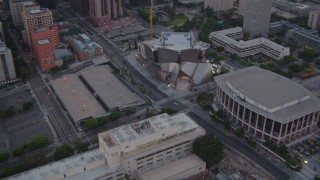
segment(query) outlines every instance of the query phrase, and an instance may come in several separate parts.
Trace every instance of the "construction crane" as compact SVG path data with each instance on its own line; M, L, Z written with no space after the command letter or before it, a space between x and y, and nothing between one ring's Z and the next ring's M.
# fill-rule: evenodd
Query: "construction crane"
M152 17L153 7L153 1L155 0L149 0L151 1L150 5L151 3L150 8L150 18L149 16L150 24L150 35L149 39L151 40L153 37L152 21L153 15Z

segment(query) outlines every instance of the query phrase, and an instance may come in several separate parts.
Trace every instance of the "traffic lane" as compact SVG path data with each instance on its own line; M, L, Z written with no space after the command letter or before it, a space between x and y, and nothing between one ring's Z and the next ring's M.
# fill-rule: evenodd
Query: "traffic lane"
M188 107L188 106L176 100L172 100L170 101L169 101L160 105L160 107L164 108L168 108L177 110L178 111L182 111L190 107Z
M289 176L280 170L276 167L270 162L265 159L257 153L250 148L235 139L235 138L227 136L226 134L219 129L215 127L210 124L193 112L191 112L187 114L198 123L204 128L205 128L207 132L212 133L222 141L222 142L235 149L244 155L248 157L254 162L256 163L273 176L277 179L289 179Z

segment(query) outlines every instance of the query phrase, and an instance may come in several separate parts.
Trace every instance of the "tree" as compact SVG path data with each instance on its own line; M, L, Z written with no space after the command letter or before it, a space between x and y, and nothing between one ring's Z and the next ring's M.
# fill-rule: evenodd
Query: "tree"
M98 123L97 119L93 118L91 118L89 119L84 122L84 126L88 129L93 129L97 127L98 125Z
M7 161L9 159L10 155L9 153L1 152L0 153L0 163Z
M63 159L71 156L75 153L74 152L73 148L69 145L65 144L65 145L60 146L62 147L57 148L54 154L54 159L57 160Z
M217 51L220 52L224 51L226 49L223 47L217 47Z
M30 143L28 147L33 150L36 149L37 149L47 146L49 142L48 143L48 138L45 136L39 136L37 137Z
M78 153L87 151L88 149L89 144L88 143L84 143L80 140L78 140L74 142L75 147L78 152Z
M223 118L223 125L226 130L230 130L231 128L231 123L228 118Z
M238 129L237 129L235 133L237 137L242 138L244 137L244 132L242 128Z
M27 169L31 169L45 164L48 163L48 159L46 157L46 153L42 151L37 151L39 152L36 152L27 156L26 157L24 163L24 167Z
M110 120L114 121L119 119L121 117L121 113L117 111L113 111L109 116Z
M248 138L246 141L249 146L253 148L254 148L258 145L257 144L252 138Z
M308 60L310 60L314 58L319 56L319 53L314 49L309 48L305 48L302 52L299 53L299 56Z
M17 157L22 155L23 153L24 155L24 149L21 147L17 147L19 148L15 148L12 152L13 156Z
M215 164L219 163L222 158L223 154L223 146L222 142L215 138L213 134L207 134L209 135L205 135L196 139L193 144L193 153L197 155L203 160L207 163L207 167L210 167Z
M174 109L168 108L162 108L161 111L161 113L168 113L166 114L171 115L177 113L178 111Z
M204 108L210 106L212 102L213 98L213 94L204 92L204 93L199 94L197 98L197 102L200 106Z
M29 110L33 107L34 103L33 101L26 101L28 102L24 102L23 105L23 110L25 111Z
M304 69L302 65L295 63L291 64L289 67L289 71L290 71L294 73L298 73L302 71L304 70L302 69Z
M4 178L10 176L24 171L25 170L27 169L22 165L16 165L18 166L13 166L5 168L2 172L0 176L0 178Z

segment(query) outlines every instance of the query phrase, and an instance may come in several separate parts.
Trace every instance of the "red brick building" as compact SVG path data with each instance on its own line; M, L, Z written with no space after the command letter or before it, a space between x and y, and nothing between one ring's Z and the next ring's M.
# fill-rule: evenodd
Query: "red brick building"
M53 42L49 42L51 41L48 39L41 39L43 40L39 40L34 43L35 53L36 59L42 71L47 71L52 68L56 66L55 62L54 53L55 46Z

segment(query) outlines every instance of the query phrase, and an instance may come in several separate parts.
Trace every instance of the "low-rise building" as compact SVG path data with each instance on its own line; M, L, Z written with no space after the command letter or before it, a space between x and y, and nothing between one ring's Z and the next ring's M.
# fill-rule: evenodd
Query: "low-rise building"
M92 42L90 38L85 34L80 34L80 35L74 38L75 37L69 37L69 42L71 47L76 54L78 58L79 61L83 61L85 60L94 58L94 57L103 55L103 49L98 43L94 42Z
M58 161L9 177L8 180L14 179L17 180L31 179L35 180L46 179L86 179L109 180L124 180L126 173L130 179L145 180L180 179L186 179L191 178L206 171L206 163L198 157L192 153L192 146L195 139L205 135L205 130L184 113L171 116L164 114L159 115L133 123L121 126L102 133L98 134L99 142L99 148Z
M233 9L233 4L234 0L205 0L204 3L204 8L212 8L212 9L214 12L225 11L232 9Z
M317 31L315 30L307 30L295 24L293 24L287 21L277 21L279 22L271 23L270 26L270 33L277 33L281 32L286 31L285 40L286 41L291 40L297 43L306 47L312 48L317 50L320 51L320 37Z
M62 22L60 22L56 24L58 28L60 39L62 39L69 36L72 36L81 34L81 30L80 28L73 25L66 21Z
M210 33L209 37L212 42L213 45L217 47L224 47L226 51L227 51L232 54L236 54L241 58L255 55L261 53L273 59L278 60L282 59L285 55L286 56L290 55L290 49L277 44L265 38L259 38L246 41L239 40L243 38L243 35L242 28L238 27L229 29L226 30L218 31Z
M294 14L298 16L308 16L310 12L313 9L310 6L305 4L292 2L288 0L272 0L272 3L273 7L274 7L281 10L286 11L290 13Z
M249 135L261 141L272 140L278 143L282 142L287 143L294 141L308 135L316 130L319 121L320 101L316 96L298 84L291 80L282 76L267 70L253 66L215 77L217 88L215 102L227 113L234 128L241 128Z

